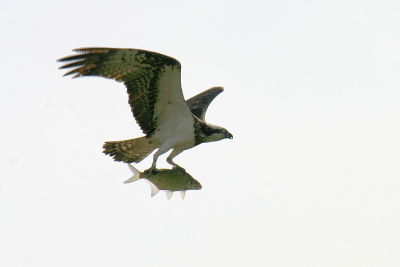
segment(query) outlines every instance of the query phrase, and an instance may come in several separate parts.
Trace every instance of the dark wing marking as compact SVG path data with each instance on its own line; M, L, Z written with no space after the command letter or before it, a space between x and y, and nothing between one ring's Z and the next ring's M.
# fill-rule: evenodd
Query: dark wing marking
M129 104L136 120L144 133L149 136L157 129L157 118L154 114L158 95L160 92L160 88L167 88L169 84L160 84L163 75L168 68L169 72L178 72L173 79L179 79L179 86L175 85L171 90L178 96L182 95L182 100L184 100L180 86L180 70L181 66L179 62L173 58L160 54L143 50L131 49L101 48L82 48L72 50L80 53L80 54L62 58L57 61L70 62L60 67L60 69L69 68L75 68L67 73L63 76L74 74L74 78L84 76L100 76L106 78L114 79L119 82L124 82L129 95Z
M186 101L187 104L193 114L199 119L203 121L205 121L205 116L207 109L209 105L214 99L217 96L224 90L223 87L213 87L199 94L194 96Z

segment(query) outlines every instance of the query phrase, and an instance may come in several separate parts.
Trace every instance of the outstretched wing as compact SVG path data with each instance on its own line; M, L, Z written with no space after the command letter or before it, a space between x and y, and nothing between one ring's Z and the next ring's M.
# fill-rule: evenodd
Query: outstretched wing
M160 54L143 50L131 49L101 48L82 48L73 50L80 54L62 58L57 61L68 62L59 69L70 68L75 68L67 73L63 76L74 74L74 78L84 76L99 76L116 80L125 84L129 97L129 102L132 111L137 122L144 133L149 136L162 124L174 121L188 122L193 121L192 115L184 99L181 87L181 66L179 62L173 58Z
M217 96L224 90L223 87L213 87L199 94L194 96L186 101L187 104L193 114L199 119L203 121L205 121L205 116L207 109L209 105L214 99Z

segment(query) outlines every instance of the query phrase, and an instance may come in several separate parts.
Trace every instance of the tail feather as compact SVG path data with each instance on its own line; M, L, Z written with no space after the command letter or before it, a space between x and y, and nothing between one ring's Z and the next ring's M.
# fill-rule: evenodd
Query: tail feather
M144 136L142 137L128 140L118 141L112 141L106 142L103 146L104 150L103 153L112 157L116 161L127 163L131 163L133 162L137 163L143 160L157 148L157 144L150 144L149 139Z

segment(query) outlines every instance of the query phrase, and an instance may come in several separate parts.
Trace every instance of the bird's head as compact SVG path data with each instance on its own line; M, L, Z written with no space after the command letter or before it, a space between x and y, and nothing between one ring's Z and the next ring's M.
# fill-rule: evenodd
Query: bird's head
M218 141L226 138L233 139L233 135L228 131L224 128L219 126L213 125L208 125L211 126L212 130L208 136L207 137L205 141L208 142Z

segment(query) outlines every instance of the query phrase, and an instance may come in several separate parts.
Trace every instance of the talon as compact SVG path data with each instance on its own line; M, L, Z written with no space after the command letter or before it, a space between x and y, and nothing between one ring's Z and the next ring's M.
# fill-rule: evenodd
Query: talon
M172 170L176 172L178 172L182 173L183 176L186 172L186 170L178 165L174 165L176 166L173 166Z
M152 167L144 171L144 173L148 173L149 177L151 175L153 175L157 174L158 170L156 167Z

